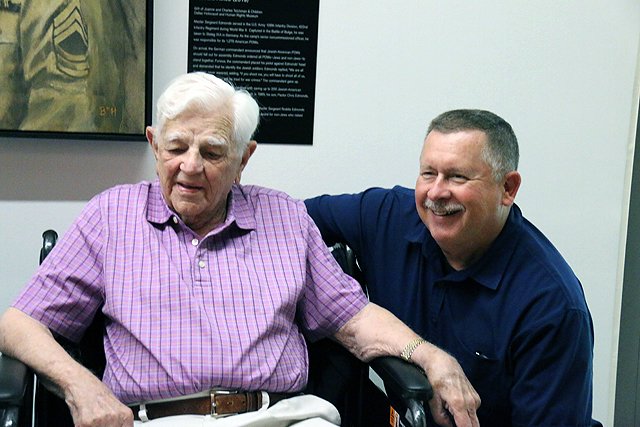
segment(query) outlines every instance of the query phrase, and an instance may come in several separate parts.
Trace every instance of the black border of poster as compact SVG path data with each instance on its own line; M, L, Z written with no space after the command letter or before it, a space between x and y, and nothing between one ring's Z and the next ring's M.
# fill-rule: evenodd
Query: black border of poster
M261 111L261 121L255 138L261 143L296 144L312 145L313 139L319 5L319 0L272 0L268 1L252 0L189 0L189 13L188 72L201 71L213 74L231 83L238 88L246 89L259 103Z

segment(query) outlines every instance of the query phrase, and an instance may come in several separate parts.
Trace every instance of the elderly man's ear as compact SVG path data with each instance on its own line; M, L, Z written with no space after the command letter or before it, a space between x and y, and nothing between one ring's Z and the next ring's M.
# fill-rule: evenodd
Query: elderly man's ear
M145 134L148 141L152 148L155 157L157 160L157 144L155 144L155 140L154 138L155 134L155 130L152 126L147 126L145 129Z
M238 184L240 181L242 172L248 162L250 157L252 156L255 151L257 147L257 141L251 139L247 145L242 157L240 168L237 175L235 179L235 183Z
M247 163L249 158L255 151L257 147L257 141L255 140L250 140L243 156L243 163L245 164Z

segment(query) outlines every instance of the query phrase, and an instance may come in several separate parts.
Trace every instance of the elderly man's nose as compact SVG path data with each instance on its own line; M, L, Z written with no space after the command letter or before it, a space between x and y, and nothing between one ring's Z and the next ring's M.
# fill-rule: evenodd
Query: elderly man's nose
M184 157L182 162L180 168L183 172L192 174L201 172L203 168L203 160L199 153L185 153L185 157Z

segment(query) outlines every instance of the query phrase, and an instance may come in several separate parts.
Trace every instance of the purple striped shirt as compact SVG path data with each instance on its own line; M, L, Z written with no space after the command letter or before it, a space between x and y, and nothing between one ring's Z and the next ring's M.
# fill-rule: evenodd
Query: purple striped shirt
M303 333L312 340L333 334L367 304L358 283L344 275L330 254L302 203L280 192L254 186L233 186L226 221L201 240L166 205L156 181L115 187L94 197L58 243L13 305L69 339L78 340L96 312L101 309L107 318L105 345L107 364L103 380L123 403L178 396L216 387L286 392L301 390L307 382L308 358Z

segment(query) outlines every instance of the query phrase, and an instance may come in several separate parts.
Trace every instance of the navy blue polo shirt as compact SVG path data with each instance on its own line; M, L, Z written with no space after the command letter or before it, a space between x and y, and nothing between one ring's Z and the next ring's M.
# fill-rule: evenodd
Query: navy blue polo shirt
M593 327L581 285L569 266L547 238L523 216L519 208L514 205L504 228L485 255L467 269L458 271L452 269L416 212L413 190L401 187L390 189L373 188L359 194L315 197L305 202L309 213L317 224L327 244L343 241L354 249L363 271L371 301L388 309L423 337L453 355L458 361L483 401L477 415L482 426L590 426L592 407L592 373Z

